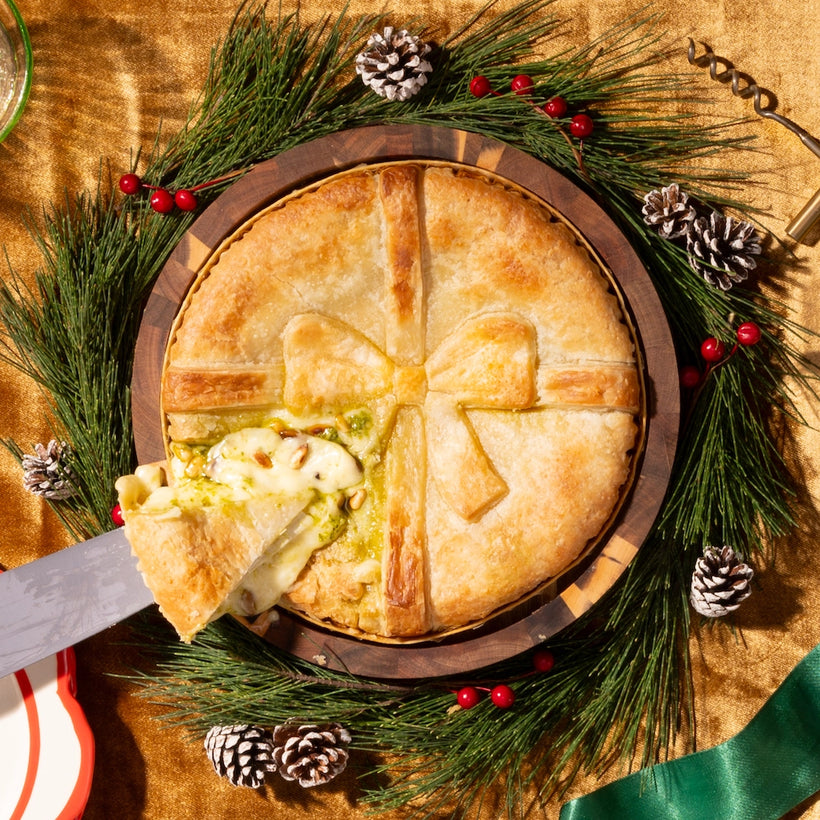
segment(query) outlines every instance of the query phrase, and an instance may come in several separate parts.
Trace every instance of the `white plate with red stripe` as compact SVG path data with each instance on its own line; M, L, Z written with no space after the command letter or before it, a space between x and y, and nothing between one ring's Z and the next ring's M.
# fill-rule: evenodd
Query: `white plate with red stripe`
M72 649L67 649L0 679L0 820L76 820L82 816L90 791L94 761L94 739L76 696L75 656Z

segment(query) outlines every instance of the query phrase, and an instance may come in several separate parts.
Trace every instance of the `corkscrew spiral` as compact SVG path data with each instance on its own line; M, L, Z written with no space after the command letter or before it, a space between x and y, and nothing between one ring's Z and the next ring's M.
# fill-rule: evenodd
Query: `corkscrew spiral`
M719 59L712 49L702 42L699 44L705 49L705 53L696 58L696 45L693 39L689 38L688 58L689 63L699 68L708 68L710 78L719 82L731 82L731 89L733 94L743 99L753 98L754 110L759 116L771 119L795 133L812 152L820 157L820 143L804 129L791 120L765 107L762 102L764 95L771 95L767 90L748 80L741 72L731 67L719 71Z
M719 57L704 43L699 43L706 51L696 58L696 45L693 39L689 37L688 57L689 63L699 68L708 68L710 79L725 83L730 81L733 94L743 99L753 98L754 110L759 116L773 120L794 133L816 156L820 157L820 143L804 129L791 120L764 106L762 102L764 95L771 97L771 93L759 86L730 65L719 71ZM803 241L813 227L820 222L820 190L818 190L786 228L786 233L797 241Z

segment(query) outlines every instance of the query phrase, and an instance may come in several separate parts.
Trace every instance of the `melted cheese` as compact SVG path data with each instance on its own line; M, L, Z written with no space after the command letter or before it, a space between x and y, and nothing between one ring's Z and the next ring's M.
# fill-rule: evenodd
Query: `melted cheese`
M205 470L208 477L216 482L253 495L285 493L289 495L296 495L308 488L327 494L359 483L363 476L357 461L341 446L328 440L302 433L283 438L271 428L250 428L228 435L210 449Z
M270 496L329 495L360 484L364 474L356 459L342 445L300 432L284 439L271 428L249 428L228 435L207 452L202 471L190 475L189 463L177 455L171 459L170 468L175 480L173 486L166 486L162 468L156 465L139 466L133 475L120 478L116 484L123 512L139 509L157 514L216 503L234 501L238 502Z
M271 427L244 429L228 435L205 452L199 451L194 459L190 449L175 448L169 466L174 479L173 486L166 485L164 470L156 464L138 467L133 475L120 478L116 485L124 514L148 515L158 520L182 516L184 511L212 505L241 504L254 521L255 529L271 542L211 619L228 612L244 615L256 614L271 608L292 585L314 552L335 540L346 526L345 497L352 489L362 485L364 475L359 463L343 445L291 429L284 438ZM266 525L266 513L297 497L305 501L301 511L283 531Z
M239 586L226 601L224 611L242 615L254 615L271 608L294 583L314 552L333 540L342 522L342 514L332 498L325 497L295 519L249 571Z

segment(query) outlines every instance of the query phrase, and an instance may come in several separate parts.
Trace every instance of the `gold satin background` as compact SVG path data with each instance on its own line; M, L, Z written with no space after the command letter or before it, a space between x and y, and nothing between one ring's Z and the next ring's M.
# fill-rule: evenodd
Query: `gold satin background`
M30 274L41 260L21 218L28 208L37 215L43 204L95 187L100 167L114 179L129 166L132 149L152 145L160 120L168 135L179 128L205 77L211 47L223 35L235 11L235 0L18 0L34 46L35 73L29 103L16 129L0 148L0 238L15 269ZM236 788L215 776L198 743L188 743L177 730L164 731L156 720L157 709L133 695L129 685L106 673L123 671L136 659L116 643L124 634L115 628L78 646L79 696L96 737L96 773L86 816L90 820L212 820L237 817L364 818L366 809L357 802L356 765L326 788L308 791L276 779L261 793ZM758 565L754 594L741 609L734 634L723 624L695 632L691 645L697 705L697 738L700 749L715 745L739 731L820 636L817 583L820 574L819 529L810 508L819 495L820 441L815 428L799 428L794 463L804 472L807 508L794 535L776 546L776 564ZM760 0L754 4L716 0L690 0L682 4L657 3L665 44L675 47L669 71L690 71L686 58L687 36L709 43L716 52L778 96L778 111L820 137L820 27L817 0ZM750 129L759 136L760 153L754 158L759 183L747 200L768 210L767 226L782 238L787 224L820 185L820 160L779 124L754 117L751 102L734 97L727 86L704 80L703 91L721 113L754 118ZM45 554L67 543L60 526L39 500L23 491L16 463L0 448L3 503L0 513L0 563L10 568ZM6 364L0 365L0 438L12 438L27 449L51 437L43 400L36 387ZM566 22L559 44L583 43L644 6L644 0L558 0L552 9ZM796 321L820 331L820 248L786 242L793 253L788 298ZM482 4L477 0L412 0L385 6L398 26L414 18L429 22L439 37L454 29ZM341 11L343 3L306 0L300 6L304 22ZM615 769L602 780L579 777L568 796L578 796L624 772ZM811 799L788 817L820 819L820 801ZM558 817L559 802L529 808L528 817ZM804 396L800 406L812 426L818 425L817 408ZM372 3L353 0L350 14L373 11ZM819 344L812 338L802 348L817 361ZM500 810L487 806L486 818L501 816ZM295 8L294 0L285 0L285 11ZM691 70L700 82L707 72Z

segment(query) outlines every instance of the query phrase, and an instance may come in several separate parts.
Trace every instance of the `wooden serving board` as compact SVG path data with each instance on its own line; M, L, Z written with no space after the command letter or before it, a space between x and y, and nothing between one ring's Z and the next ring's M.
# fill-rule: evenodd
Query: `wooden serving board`
M141 464L165 459L164 425L161 413L160 386L165 350L176 314L197 274L223 242L262 209L295 190L357 165L410 160L455 162L492 173L531 193L562 215L610 273L616 285L639 346L645 398L641 451L636 459L629 491L604 537L590 553L539 595L472 629L462 630L443 639L402 644L373 642L325 628L284 610L265 638L294 655L317 664L363 676L390 679L429 678L468 672L506 659L538 645L584 614L615 582L638 551L658 513L668 485L677 442L680 412L677 362L666 317L649 276L628 241L600 206L564 176L532 157L506 145L460 130L419 126L376 126L342 132L299 146L255 167L223 193L195 222L168 259L147 302L136 346L133 381L133 423L138 458Z

